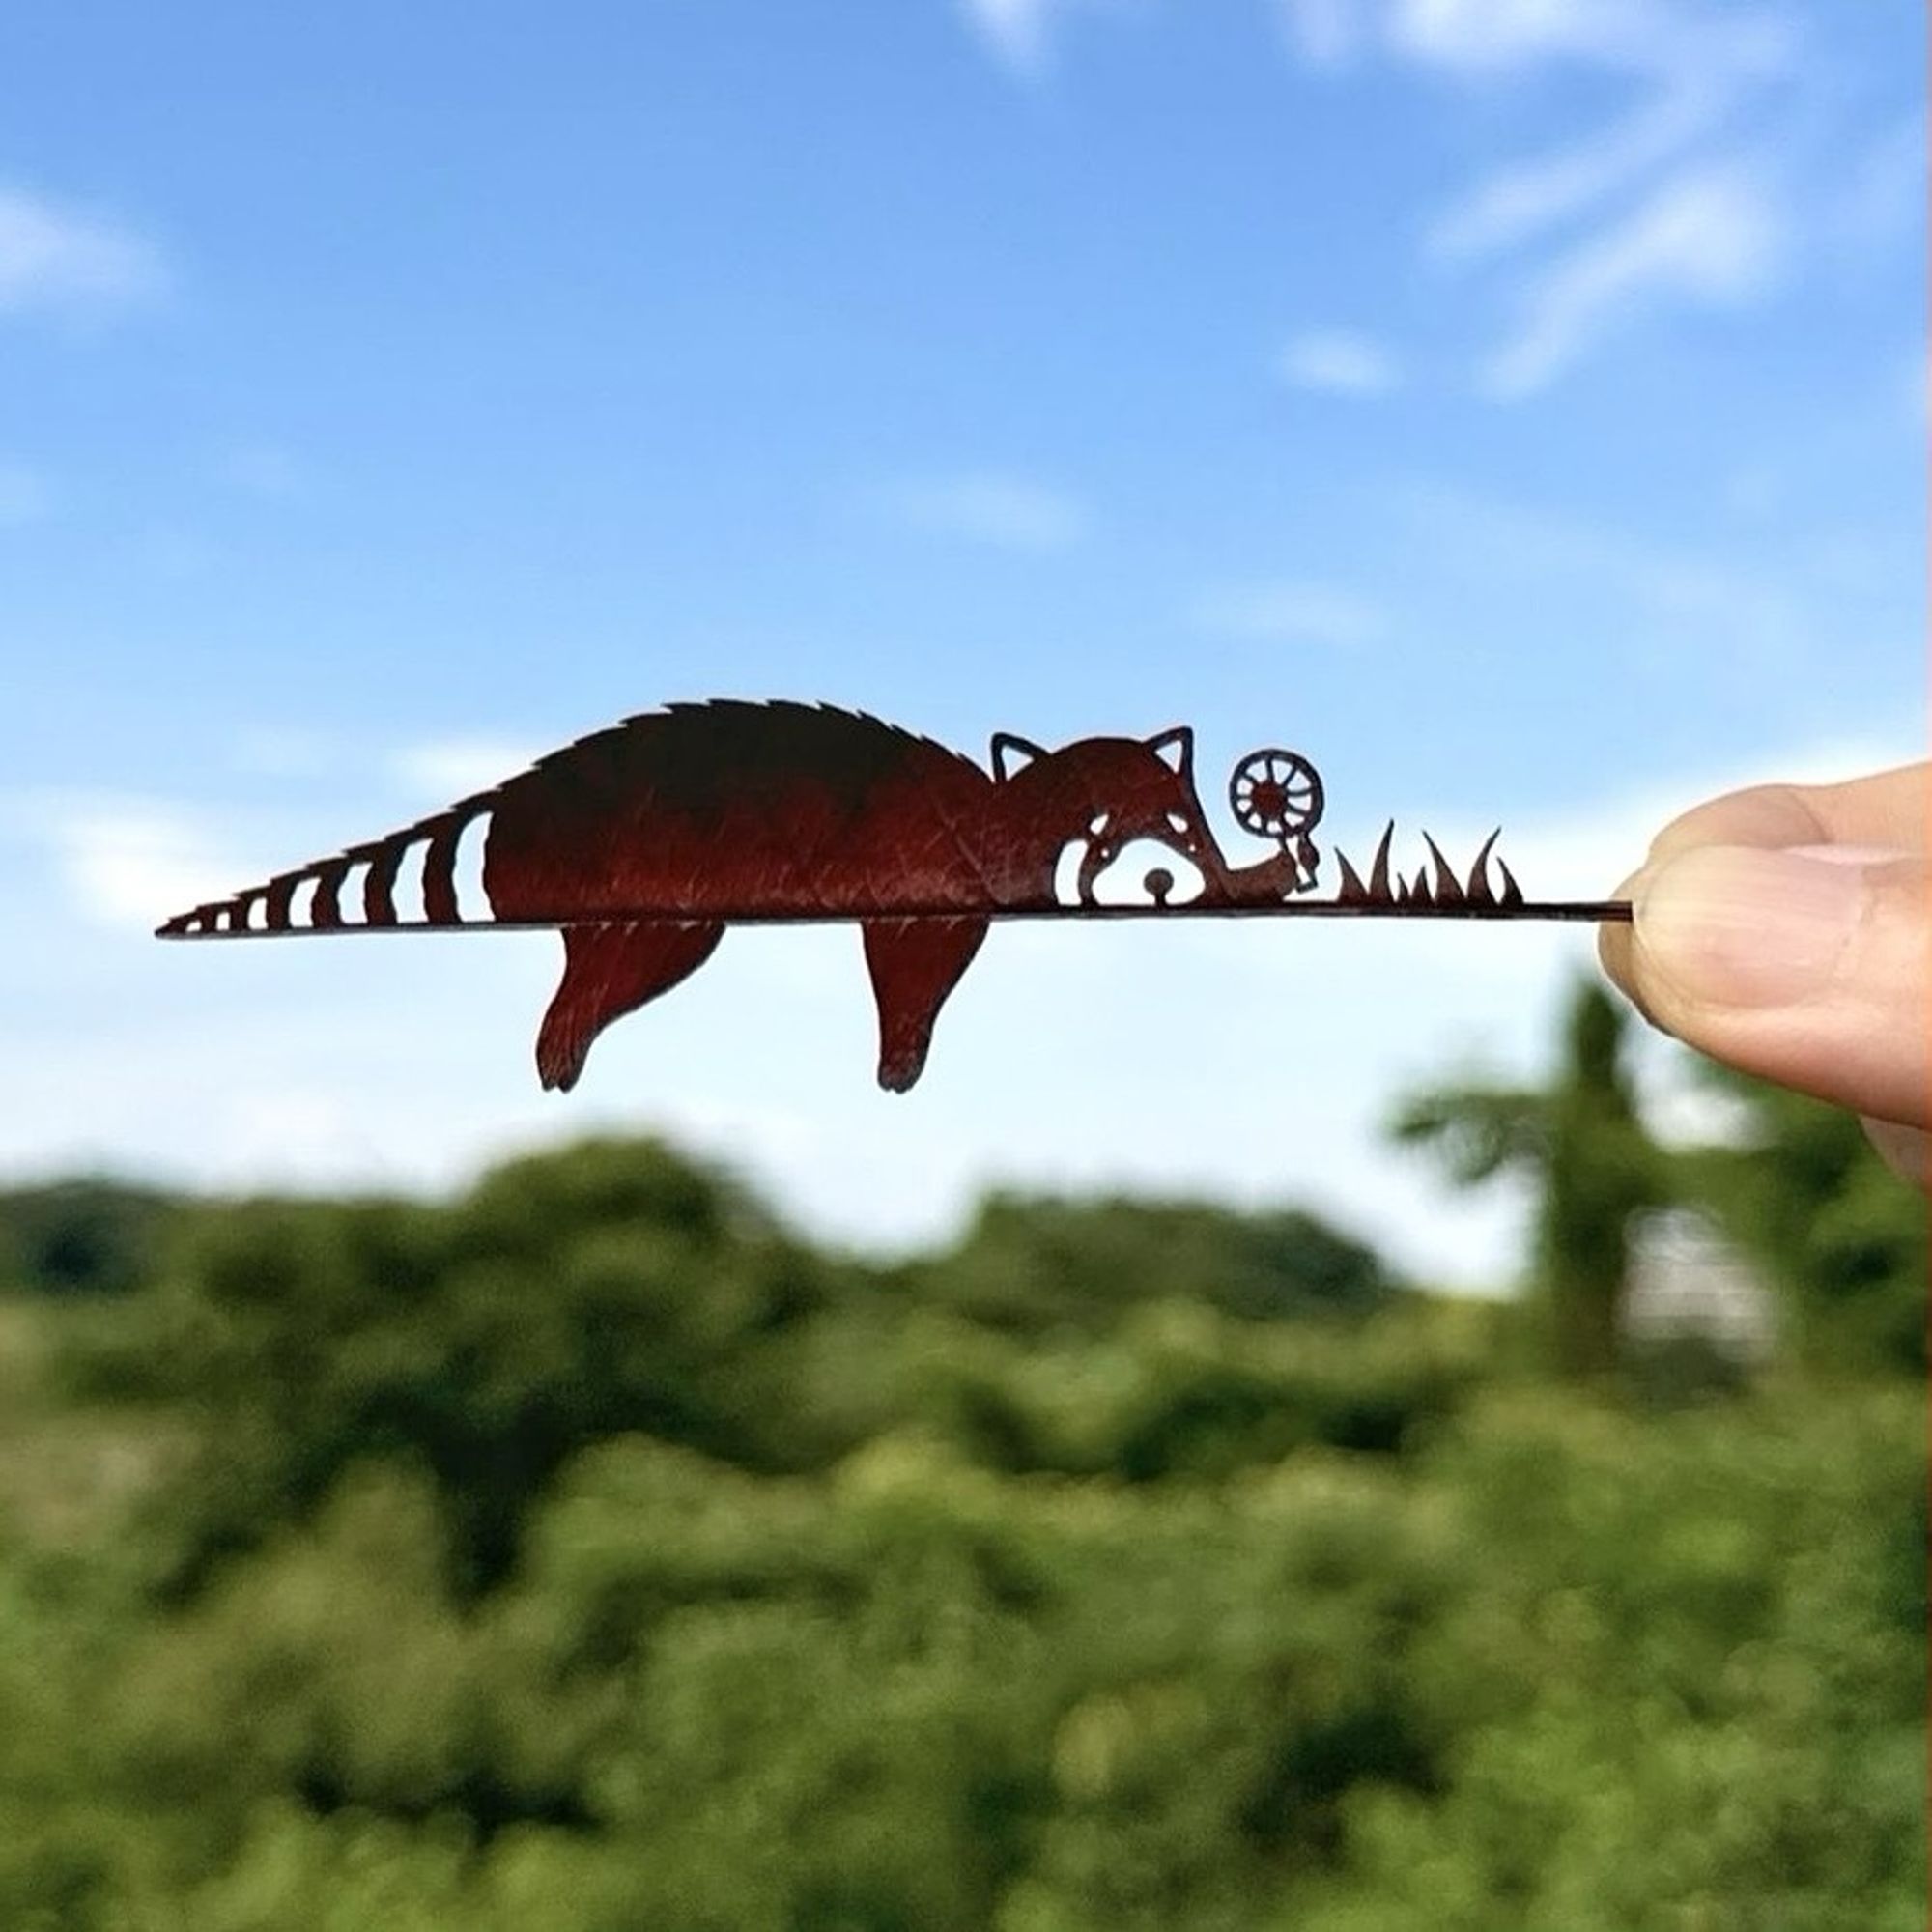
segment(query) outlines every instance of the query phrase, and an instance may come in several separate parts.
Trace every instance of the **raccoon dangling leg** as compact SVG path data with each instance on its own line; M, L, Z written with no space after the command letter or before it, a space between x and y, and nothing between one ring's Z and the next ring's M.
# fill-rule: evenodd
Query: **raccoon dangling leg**
M924 1065L936 1016L984 939L990 923L982 917L866 922L863 928L865 950L878 1011L880 1032L879 1085L888 1091L904 1092L916 1082Z
M564 927L566 960L562 980L541 1025L535 1056L542 1087L567 1092L577 1084L592 1042L607 1026L676 985L705 962L723 936L723 924L649 924Z

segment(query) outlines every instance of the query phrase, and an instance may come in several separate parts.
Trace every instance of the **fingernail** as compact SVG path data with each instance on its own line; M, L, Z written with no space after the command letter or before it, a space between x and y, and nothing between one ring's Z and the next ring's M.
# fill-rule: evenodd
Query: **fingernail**
M1816 845L1789 848L1793 856L1843 866L1865 867L1908 861L1913 855L1896 847L1846 845Z
M1809 853L1736 847L1703 847L1675 856L1640 881L1634 899L1635 936L1653 970L1682 996L1704 1005L1767 1008L1798 1004L1825 991L1865 909L1867 889L1861 867Z

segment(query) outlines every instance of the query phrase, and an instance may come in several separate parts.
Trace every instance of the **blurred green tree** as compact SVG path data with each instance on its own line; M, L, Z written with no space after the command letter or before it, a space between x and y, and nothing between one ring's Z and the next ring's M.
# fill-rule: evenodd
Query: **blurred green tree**
M1695 1150L1685 1161L1687 1191L1702 1202L1781 1294L1790 1337L1805 1362L1816 1369L1898 1372L1921 1378L1926 1368L1928 1252L1926 1198L1900 1180L1880 1159L1854 1115L1704 1062L1706 1078L1738 1104L1742 1129L1729 1144Z
M986 1197L954 1248L911 1269L908 1285L924 1302L952 1308L985 1325L1019 1335L1067 1330L1091 1335L1107 1331L1137 1307L1171 1297L1181 1282L1189 1295L1237 1319L1260 1321L1318 1317L1358 1319L1391 1304L1401 1289L1373 1249L1303 1210L1282 1209L1244 1214L1216 1204L1107 1196L1080 1199L996 1192Z
M121 1296L14 1295L1 1307L0 1571L0 1925L27 1932L626 1931L640 1924L752 1932L1619 1932L1635 1925L1916 1928L1923 1923L1924 1402L1895 1377L1794 1371L1708 1407L1639 1414L1496 1369L1494 1305L1370 1288L1357 1250L1325 1249L1357 1290L1321 1293L1309 1223L1188 1206L1033 1202L986 1213L952 1254L889 1270L804 1247L725 1176L655 1144L601 1142L510 1164L454 1202L208 1202L185 1210L155 1286ZM1877 1251L1817 1231L1891 1209L1861 1191L1872 1167L1804 1131L1784 1158L1813 1163L1816 1268ZM199 1565L157 1594L124 1515L128 1495ZM121 1473L88 1512L17 1507L84 1456ZM1615 1028L1573 1028L1572 1106L1616 1072ZM1559 1083L1533 1116L1538 1135L1575 1138ZM1721 1151L1708 1179L1743 1182L1743 1150Z
M50 1294L123 1294L153 1278L165 1226L177 1204L166 1193L103 1178L78 1178L0 1193L0 1284Z
M823 1300L825 1264L786 1235L726 1179L652 1142L593 1142L499 1167L448 1208L394 1202L257 1201L206 1206L183 1216L161 1287L137 1321L96 1342L77 1373L84 1388L194 1405L207 1425L164 1509L178 1545L167 1563L179 1588L194 1589L215 1561L315 1508L349 1465L371 1455L409 1458L433 1473L445 1501L453 1573L467 1589L487 1589L513 1563L524 1515L551 1476L577 1448L610 1435L639 1429L753 1468L820 1463L834 1449L798 1406L776 1400L787 1335Z
M1474 1187L1504 1174L1526 1175L1538 1188L1535 1276L1551 1359L1561 1374L1597 1378L1616 1368L1632 1226L1636 1216L1671 1197L1668 1162L1642 1123L1622 1054L1628 1022L1622 1007L1595 982L1582 982L1569 1001L1558 1070L1547 1089L1509 1088L1472 1083L1440 1086L1413 1094L1400 1104L1389 1125L1392 1139L1433 1151L1457 1185Z

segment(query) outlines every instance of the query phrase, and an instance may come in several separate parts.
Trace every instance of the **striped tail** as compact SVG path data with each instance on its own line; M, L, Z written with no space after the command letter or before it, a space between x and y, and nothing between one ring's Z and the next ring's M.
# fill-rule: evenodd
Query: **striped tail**
M469 867L472 846L478 855L495 793L475 797L377 841L349 848L338 855L273 878L228 898L204 904L170 919L156 930L156 937L228 937L266 932L333 931L355 926L452 926L489 922L493 914L481 886L480 864ZM420 908L410 902L399 911L399 900L412 900L419 889Z

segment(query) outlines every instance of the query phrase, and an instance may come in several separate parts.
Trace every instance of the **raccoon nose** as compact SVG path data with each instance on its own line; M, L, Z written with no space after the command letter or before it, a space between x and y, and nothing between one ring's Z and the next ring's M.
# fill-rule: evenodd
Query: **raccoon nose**
M1166 867L1153 867L1147 872L1144 879L1144 887L1156 906L1165 906L1176 883L1174 874Z

